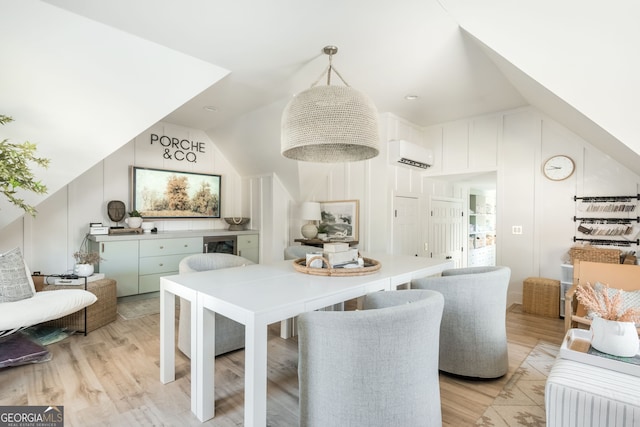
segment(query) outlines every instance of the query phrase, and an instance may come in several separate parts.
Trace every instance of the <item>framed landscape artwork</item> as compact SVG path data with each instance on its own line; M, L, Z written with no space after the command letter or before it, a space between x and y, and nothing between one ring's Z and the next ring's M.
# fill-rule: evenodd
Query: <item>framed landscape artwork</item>
M320 226L324 226L329 238L334 240L339 239L343 239L349 241L354 240L358 241L359 219L359 200L343 200L341 201L328 201L320 202L321 216Z
M221 209L220 204L221 176L219 175L174 171L136 167L131 166L131 178L132 210L137 210L143 218L220 218Z

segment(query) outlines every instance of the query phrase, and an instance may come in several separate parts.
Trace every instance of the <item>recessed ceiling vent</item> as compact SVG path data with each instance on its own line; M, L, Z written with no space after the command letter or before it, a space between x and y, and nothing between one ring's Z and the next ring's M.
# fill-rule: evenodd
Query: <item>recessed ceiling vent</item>
M425 170L433 165L433 154L432 150L423 147L415 143L404 140L393 140L389 142L389 162L394 165Z

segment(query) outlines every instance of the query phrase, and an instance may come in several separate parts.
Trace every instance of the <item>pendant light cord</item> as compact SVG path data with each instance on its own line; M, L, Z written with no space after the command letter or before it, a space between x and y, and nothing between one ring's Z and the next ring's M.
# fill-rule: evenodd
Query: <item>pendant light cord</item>
M327 76L327 86L330 86L331 78L331 72L333 71L340 79L344 84L345 86L350 87L350 86L344 79L337 70L332 64L332 54L329 54L329 64L324 70L314 83L310 86L312 87L316 86L322 77L326 74Z

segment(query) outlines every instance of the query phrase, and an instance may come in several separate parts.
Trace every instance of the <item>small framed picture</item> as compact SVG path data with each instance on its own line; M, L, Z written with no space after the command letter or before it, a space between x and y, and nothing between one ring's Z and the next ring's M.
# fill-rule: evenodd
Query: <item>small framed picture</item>
M341 240L349 241L358 240L359 222L359 200L343 200L341 201L328 201L320 202L321 218L319 229L323 230L328 234L328 238L332 240Z

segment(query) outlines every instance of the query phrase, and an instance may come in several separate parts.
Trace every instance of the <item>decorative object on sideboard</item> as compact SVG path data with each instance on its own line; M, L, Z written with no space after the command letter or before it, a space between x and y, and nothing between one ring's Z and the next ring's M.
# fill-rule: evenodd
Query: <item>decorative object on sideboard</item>
M244 217L225 217L224 219L229 225L229 226L228 230L233 231L241 231L245 229L245 225L250 221L250 218Z
M116 223L116 226L112 226L111 229L124 228L118 224L125 218L126 208L124 202L117 200L113 200L108 202L107 207L107 213L110 220Z
M155 227L155 223L151 221L143 221L141 225L141 229L142 229L144 233L151 233L152 231Z
M140 214L137 210L133 210L133 211L128 212L129 217L125 219L125 223L131 228L140 228L142 224L143 220Z
M286 106L281 119L281 154L290 159L314 162L333 163L357 161L373 158L379 154L379 134L377 109L369 97L350 87L332 65L332 59L339 49L335 46L327 46L322 50L329 58L329 64L324 73L306 90L296 95ZM334 71L345 86L331 85L331 75ZM327 85L316 85L326 72L327 78Z
M318 233L318 229L314 221L320 221L321 219L320 203L316 202L304 202L301 207L300 215L302 219L308 222L302 226L301 231L302 236L308 239L314 239Z

